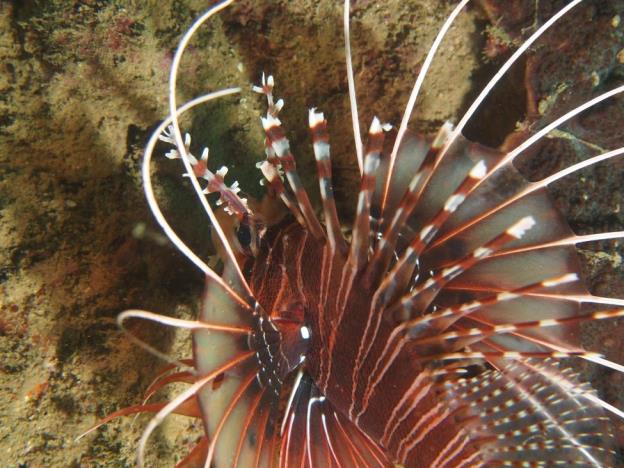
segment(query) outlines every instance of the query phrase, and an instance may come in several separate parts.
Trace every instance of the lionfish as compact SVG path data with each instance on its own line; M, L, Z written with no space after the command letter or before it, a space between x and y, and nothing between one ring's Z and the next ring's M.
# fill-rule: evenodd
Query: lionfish
M594 156L536 182L527 182L512 165L516 157L568 120L624 90L623 85L598 96L546 125L511 151L502 152L468 141L461 132L497 82L542 34L583 0L570 1L530 35L501 67L455 126L445 123L431 141L414 137L407 130L407 123L432 60L444 36L469 0L462 0L446 19L423 63L392 144L383 144L392 127L374 117L364 145L360 133L349 37L349 0L344 1L344 29L348 84L357 160L361 177L354 222L348 231L340 223L334 198L327 120L317 109L309 109L309 124L317 166L323 217L320 221L302 184L286 134L278 115L285 101L274 99L274 77L266 76L254 90L266 97L268 110L261 120L266 137L266 160L259 165L267 186L285 205L288 215L270 226L241 198L239 183L225 184L226 169L209 170L207 147L198 158L190 153L190 135L183 136L179 116L202 103L240 92L239 87L213 92L178 106L175 92L180 59L191 37L206 20L233 2L228 0L211 7L183 36L172 61L169 89L170 115L157 127L147 146L143 167L145 189L152 212L170 239L206 276L206 290L199 318L188 321L131 309L120 315L119 323L138 318L192 331L193 357L170 365L150 388L149 395L172 381L190 385L170 401L139 405L116 412L99 424L124 414L155 412L139 443L138 464L143 465L147 439L168 414L175 413L202 418L205 433L179 466L394 466L420 467L577 465L601 467L615 464L616 445L607 413L623 418L624 412L599 398L593 388L560 362L573 356L624 373L624 367L580 347L579 323L624 316L624 300L591 296L582 280L575 244L624 237L624 231L580 236L573 233L549 197L545 187L568 175L624 153L623 147ZM150 175L150 159L159 140L170 145L169 158L180 159L220 242L223 268L218 274L186 246L167 222L154 197ZM236 222L238 237L226 232L205 194L219 194L218 203Z

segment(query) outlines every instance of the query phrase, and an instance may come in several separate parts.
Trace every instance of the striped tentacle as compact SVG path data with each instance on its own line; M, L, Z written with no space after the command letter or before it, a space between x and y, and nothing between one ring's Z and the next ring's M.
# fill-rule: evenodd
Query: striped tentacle
M576 351L507 351L500 350L496 351L463 351L434 354L421 358L415 360L427 361L444 360L462 360L471 359L491 361L498 359L521 360L528 358L538 358L542 359L549 358L554 358L587 357L600 357L600 354L580 350ZM493 346L492 342L487 342L487 346Z
M224 204L224 209L228 214L232 214L242 221L246 221L252 218L251 213L247 205L247 199L238 196L240 189L238 181L233 182L229 188L225 183L224 178L228 170L227 166L222 166L215 174L206 168L200 176L209 183L203 192L207 194L212 193L219 193L220 197L216 202L217 206Z
M509 330L505 332L517 339L510 343L508 339L504 343L495 342L484 337L480 340L486 347L482 349L492 349L503 352L511 348L519 349L518 344L522 345L520 349L550 350L540 354L547 357L550 352L560 353L573 352L575 356L614 370L618 372L624 373L624 365L613 362L595 353L587 352L568 343L563 344L558 341L552 332L543 334L527 333L536 329L541 331L541 327L526 327L523 329ZM589 294L577 296L548 294L544 292L525 291L523 295L519 297L536 295L540 297L554 298L558 301L576 302L582 304L624 306L624 300L620 299L597 297ZM621 317L621 309L614 310L600 310L560 319L545 319L545 327L549 324L553 327L557 322L560 326L573 325L580 321L589 321ZM500 319L494 320L495 314L481 314L473 313L464 316L470 322L475 323L488 330L503 324ZM624 418L624 412L605 403L603 406L609 411ZM460 330L466 330L463 326Z
M317 239L325 239L325 234L315 214L308 196L304 188L296 169L295 159L291 152L289 143L279 119L268 112L266 117L262 118L262 125L280 162L284 170L288 181L293 191L299 207L304 218L307 227Z
M508 301L517 299L523 296L531 294L533 291L556 287L560 285L578 280L578 274L572 273L561 276L540 281L508 291L501 291L495 294L465 303L460 303L456 305L436 311L406 322L401 323L397 328L397 332L403 330L408 333L413 338L425 336L429 336L434 333L439 333L447 329L460 319L466 317L473 317L475 312L485 307L501 304Z
M517 193L487 210L468 220L457 226L431 244L430 248L433 249L474 226L493 216L504 209L530 195L543 189L566 176L595 164L620 156L624 154L624 147L622 147L590 158L584 161L580 162L542 179L539 181L530 183ZM556 240L552 245L556 245ZM474 188L478 187L477 183Z
M365 157L360 189L358 199L350 250L348 260L344 265L337 293L336 308L338 312L330 333L328 343L329 354L331 355L336 344L338 327L341 326L349 298L357 275L367 264L371 238L371 218L370 214L372 197L375 186L376 173L379 163L384 140L384 132L390 129L389 125L382 125L376 116L372 121L369 131L369 138ZM329 360L329 365L323 381L324 387L331 372L332 360ZM358 372L356 367L353 372Z
M273 147L273 143L267 134L265 141L265 147L266 161L256 164L263 174L270 187L280 198L291 213L302 226L306 226L305 221L297 203L287 191L283 183L280 162L278 157ZM276 118L285 103L281 98L276 103L273 96L274 80L272 74L267 78L263 72L261 82L261 86L253 86L252 90L265 96L267 100L267 114ZM261 181L261 186L265 182Z
M273 95L274 81L274 77L270 75L266 77L263 71L261 79L261 86L255 86L257 85L252 86L252 91L261 94L265 95L267 102L267 114L276 117L279 113L283 107L284 103L283 99L279 99L276 103Z
M184 142L186 157L192 168L194 177L204 180L208 183L202 193L207 194L218 193L219 197L216 201L216 206L223 206L223 210L228 214L236 217L238 223L246 225L249 229L251 234L250 248L252 252L256 250L259 233L259 224L254 214L248 207L247 199L239 196L241 189L238 181L234 181L229 187L224 180L228 170L227 166L223 166L214 173L208 167L209 148L205 147L199 160L190 151L191 136L187 133ZM170 125L168 130L160 134L159 139L175 146L177 142L173 136L173 129ZM250 252L241 246L236 239L229 238L230 248L235 249L243 258ZM181 159L181 151L172 148L165 156L171 159ZM184 177L192 177L187 172Z
M531 43L562 15L575 5L571 4L563 10L558 13L549 23L545 25L531 37L527 44L522 46L521 50L516 54L512 58L509 63L511 64ZM469 117L467 117L462 120L462 124L458 127L461 127L455 131L451 140L454 140L459 134L459 132ZM487 85L491 88L499 78L499 75L502 75L502 73L497 75L492 81L491 86ZM449 141L447 147L453 142L454 141ZM447 153L447 148L445 146L444 153ZM484 91L484 96L489 91Z
M393 284L394 276L390 273L381 284L381 286L374 288L374 294L370 303L362 338L359 345L352 372L354 382L358 382L357 376L361 371L362 366L371 348L379 329L383 310L387 309L389 302L386 297L386 293ZM415 206L426 187L420 187L418 173L423 174L428 170L422 167L432 166L437 151L441 146L451 128L444 126L440 131L432 146L428 148L416 176L412 178L408 183L401 201L396 208L396 214L386 232L398 229L405 232L405 223L400 221L407 212L402 207L407 199ZM375 253L369 265L374 265L380 253L385 248L383 238L377 244ZM373 266L369 270L367 280L374 284L375 271L380 272L377 267ZM470 161L475 176L479 175L482 166L477 163L481 161ZM464 187L470 183L470 168L467 172L468 181L464 181ZM354 396L351 401L353 410L357 398ZM460 180L457 184L458 190L462 190L462 184ZM396 288L397 293L404 293L400 288ZM404 158L409 158L412 154L404 154ZM404 160L399 160L397 164L402 165ZM455 208L452 204L448 204L448 208ZM357 394L357 390L353 388L353 395ZM444 206L443 202L437 206ZM449 181L445 181L445 187ZM461 167L466 165L462 162ZM352 417L356 416L351 412ZM398 231L394 234L398 236Z
M278 195L284 204L300 225L305 227L305 221L299 209L295 200L287 193L277 167L268 160L260 163L259 167L261 171L268 183L270 188ZM270 149L273 151L271 146Z
M329 141L329 137L327 129L327 123L323 115L314 109L309 110L309 124L312 135L313 148L317 166L321 198L323 206L329 248L323 249L322 255L319 293L316 300L318 304L317 321L319 325L316 331L320 343L328 343L331 328L327 311L331 311L330 298L334 270L342 264L348 255L348 248L342 233L334 199ZM323 347L320 351L322 356L320 360L321 374L325 371L325 366L330 360L330 354L327 347Z
M556 277L579 269L574 251L566 248L577 240L553 209L547 208L550 202L540 190L533 190L531 196L523 199L523 203L511 205L496 215L474 224L473 229L447 243L445 247L427 249L421 259L423 269L436 269L448 267L451 259L457 258L458 252L469 251L482 244L482 239L511 218L528 213L536 216L535 233L529 235L520 242L494 253L478 265L446 285L437 300L437 305L447 305L472 299L479 300L485 296L515 289L548 277ZM539 291L526 294L517 300L503 305L492 304L467 318L471 319L482 319L497 324L569 317L579 314L577 306L557 299L565 295L586 297L581 281L564 285L543 297ZM506 174L494 181L499 187L507 182L508 191L501 200L488 201L484 197L485 191L474 192L449 220L451 227L446 228L448 233L462 223L462 219L472 219L475 213L480 213L506 201L509 193L519 193L527 188L526 183L514 182L515 176L509 167ZM538 329L529 330L531 336L561 345L565 342L570 343L571 324L555 334ZM523 340L506 336L496 338L496 342L505 343L504 349L518 351L536 349ZM551 247L541 249L536 247L543 244ZM506 250L515 254L505 254Z
M378 288L378 293L382 298L382 306L386 306L396 298L396 293L406 290L418 263L418 259L428 244L435 236L444 223L457 209L465 199L467 194L486 173L486 164L484 160L480 160L469 172L457 189L451 194L436 215L424 226L407 247Z
M347 249L345 241L341 231L339 218L338 218L334 196L330 155L329 136L327 128L327 122L324 117L323 113L318 113L314 108L309 110L309 125L312 135L313 149L317 165L321 198L323 206L326 227L329 244L331 251L345 257Z
M545 222L551 222L552 215L547 215L542 206L538 205L541 189L566 175L595 163L622 155L621 148L594 157L563 170L538 182L529 185L515 181L514 170L510 168L510 163L518 154L558 125L587 108L598 103L620 91L616 89L602 95L572 111L544 129L515 150L502 157L494 164L487 166L492 167L481 180L470 189L467 195L468 203L464 203L448 221L439 236L429 245L421 262L421 267L430 263L428 259L435 259L434 264L442 264L456 254L458 245L465 250L489 229L493 229L511 215L512 211L533 205L541 218L538 222L539 228L532 241L513 249L514 253L529 253L533 244L536 249L551 247L562 247L583 241L583 237L571 235L568 229L552 229L547 234ZM508 193L503 200L485 197L486 193L496 193L496 187L508 185ZM416 229L424 229L425 219L421 216L418 222L410 221ZM621 233L611 233L604 237L620 237ZM505 256L504 251L492 257ZM554 248L549 255L554 256L557 252ZM561 264L563 256L561 254L557 263ZM487 189L478 187L485 182ZM469 226L474 228L474 232L468 230ZM594 237L587 237L585 241L589 241Z
M282 128L279 119L268 114L266 118L262 118L262 125L277 155L284 170L289 183L294 193L298 204L306 223L307 227L317 239L324 239L324 232L315 214L305 189L297 172L294 157L291 152L289 143Z
M472 252L462 259L455 262L450 266L437 272L421 284L415 287L395 304L385 310L384 314L395 319L410 319L414 314L423 313L445 285L483 260L488 258L491 254L506 245L523 237L535 224L534 217L528 216L522 218L504 231L482 245L472 250Z
M577 164L535 183L517 187L512 190L513 195L484 208L478 206L482 198L469 198L469 208L461 214L465 204L459 209L459 222L454 219L443 236L447 241L437 245L433 244L423 257L423 264L428 265L439 263L444 264L451 249L469 249L487 232L511 216L515 216L514 212L530 205L536 208L530 212L539 214L536 235L517 246L495 253L479 266L447 285L444 292L445 301L468 294L473 297L508 290L539 278L543 274L554 275L579 268L574 266L573 251L567 251L566 247L581 241L599 240L604 237L591 235L587 237L575 236L562 224L559 228L550 215L545 212L543 204L537 205L538 200L543 200L542 192L543 186L587 165L623 154L621 149L608 152ZM498 324L520 321L526 322L542 319L556 319L580 315L579 307L570 303L573 297L583 298L579 302L591 302L591 296L586 293L581 282L571 287L544 294L539 292L528 294L510 307L500 308L494 307L469 318L480 318ZM569 344L575 337L559 338L570 333L575 322L571 321L554 334L537 327L527 331L529 335L560 346L565 342ZM495 337L497 342L504 343L507 350L528 350L534 347L517 335ZM605 237L620 237L621 233L606 233Z
M480 188L482 184L487 186L490 190L498 184L504 184L512 170L509 165L519 154L558 126L587 109L624 90L623 86L603 94L572 110L550 124L512 151L503 156L468 193L470 202L464 204L447 224L438 238L430 245L426 254L430 258L444 259L445 255L440 256L445 244L466 244L471 238L473 242L488 225L494 225L494 218L505 219L505 212L510 213L523 205L528 206L538 200L542 189L563 177L593 164L619 156L624 152L622 147L590 158L534 183L528 184L516 184L515 193L512 189L505 198L492 202L484 201L483 195L489 190ZM557 229L553 229L547 234L542 220L537 223L542 227L535 232L544 232L524 245L511 250L517 254L529 254L533 250L553 248L548 254L554 256L565 251L554 247L563 247L583 241L583 237L571 235L567 229L559 233ZM503 263L497 263L498 267L504 271L505 267ZM500 252L496 257L506 256L504 252ZM619 237L619 233L613 233L613 237ZM563 254L557 262L562 263ZM515 261L510 258L508 265ZM593 237L586 237L587 242Z
M602 310L587 314L555 319L547 319L513 323L506 323L485 327L472 328L438 334L438 335L420 338L411 341L411 345L424 346L428 347L441 344L450 351L461 349L494 335L511 333L534 328L543 328L559 326L564 326L581 322L616 318L624 316L624 309L617 310Z
M211 97L201 97L193 100L179 108L177 102L177 82L180 64L184 53L191 39L199 28L211 17L231 4L233 0L225 0L209 8L205 13L195 20L180 40L174 54L169 74L168 92L169 116L151 137L146 149L143 165L143 176L146 196L151 208L159 223L174 243L179 248L214 281L222 286L233 297L243 299L240 302L248 306L254 302L249 286L239 265L238 260L214 212L206 198L194 172L190 159L183 140L179 122L179 115L201 102L205 102L212 98L239 91L239 89L221 91L213 93ZM165 220L154 198L149 171L149 163L155 144L155 140L170 123L173 131L171 136L175 139L175 145L180 154L180 158L190 179L191 184L212 224L213 229L225 252L227 261L232 264L234 275L231 284L243 292L244 298L235 293L234 289L225 283L208 267L204 270L205 263L198 259L196 255L181 241Z
M229 260L235 265L236 273L235 277L229 285L219 275L202 260L183 242L165 218L155 197L151 177L151 161L157 143L162 135L166 134L168 129L174 120L174 116L168 116L155 130L147 143L141 169L145 195L150 209L156 220L172 243L195 265L212 281L220 285L230 297L249 312L253 311L251 293L242 273L238 267L236 257L220 225L216 224L215 229L222 244ZM213 223L217 222L214 212L206 200L193 169L185 148L177 152L187 168L187 174L201 202ZM207 94L194 99L181 106L176 113L176 117L200 104L222 97L240 92L240 88L232 88ZM204 21L226 4L224 3L216 6L199 20ZM176 145L179 149L178 140L176 135ZM174 126L173 133L177 133ZM183 147L185 143L180 143Z
M468 320L490 327L520 320L537 321L545 317L549 320L565 318L562 324L567 323L569 328L574 324L576 316L589 317L596 311L596 306L602 307L606 306L623 307L624 303L622 299L594 296L581 287L582 283L577 283L576 287L553 291L549 290L537 290L527 291L519 301L518 307L484 311L482 313L469 315ZM531 243L525 246L503 250L492 255L490 260L509 259L513 262L514 256L532 254L541 255L548 259L551 255L549 251L554 252L554 258L560 256L557 249L578 243L621 238L624 232L613 232L581 236L571 235L547 242ZM528 349L531 342L539 349L550 349L560 351L570 349L572 336L568 336L562 343L552 331L539 334L540 326L533 330L529 329L529 333L517 331L509 333L520 339L514 341L506 340L506 349ZM447 286L446 291L474 295L503 293L507 288L495 283L491 284L480 284L468 277L465 281L461 279ZM600 358L581 356L621 372L624 371L623 366ZM536 314L526 312L533 309L540 311Z
M525 233L533 227L535 221L530 217L525 217L518 221L488 242L477 248L470 254L450 267L441 270L408 293L395 304L384 311L375 318L373 327L366 331L363 341L367 342L361 357L361 362L365 361L370 355L370 359L374 361L373 369L379 364L380 353L371 351L381 346L382 352L387 348L387 344L379 344L375 347L375 341L386 343L388 336L384 336L378 340L382 316L391 321L408 320L415 314L424 312L445 284L494 252L510 242L523 237ZM373 385L355 385L354 389L350 414L355 414L356 420L365 412L372 394L378 388ZM363 387L363 398L357 399L357 387ZM368 383L366 379L360 379L359 382ZM359 403L359 411L355 411Z
M525 304L518 309L519 314L513 315L514 310L509 307L505 315L497 315L496 310L465 316L468 320L478 322L478 329L466 329L465 324L456 327L457 331L445 336L451 341L464 336L466 341L454 343L454 349L460 349L471 344L470 335L478 336L478 343L472 342L474 348L483 352L459 352L431 357L442 359L484 359L491 363L502 357L522 362L529 357L538 357L542 359L551 357L562 358L577 356L613 369L622 372L624 367L609 361L596 354L572 347L569 337L562 346L557 334L540 333L544 328L557 326L569 332L570 327L582 321L612 318L622 315L620 310L599 311L581 314L574 308L563 306L563 302L593 303L602 303L621 306L624 302L617 299L599 298L583 293L573 293L579 289L575 288L571 291L563 289L561 293L552 293L545 291L525 291L525 297L547 298L557 300L553 307L544 308L547 303L542 301L535 306ZM554 241L518 247L514 249L493 254L492 257L513 257L512 253L518 254L538 250L543 250L542 246L555 247L573 244L582 240L588 241L609 238L620 237L622 233L608 233L604 235L576 236L568 236ZM446 290L482 291L486 294L496 292L502 293L508 287L500 287L484 284L479 288L478 274L447 286ZM624 413L593 395L588 395L593 403L621 417ZM542 319L523 321L524 310L540 310ZM568 386L568 390L576 389L576 384L573 380ZM516 339L502 341L502 337L513 335ZM512 319L513 323L505 323L505 316ZM485 337L497 337L496 343ZM497 309L502 313L504 309Z
M484 306L498 304L515 299L532 291L556 286L560 284L578 279L577 274L569 274L562 277L545 280L510 291L503 292L480 299L446 308L425 315L421 317L403 322L396 326L385 340L385 345L382 351L376 359L373 369L366 381L366 389L372 389L377 388L381 380L408 343L415 343L417 339L438 337L441 332L447 329L462 318L469 317ZM371 390L365 394L361 412L366 411L371 393ZM421 348L419 354L424 355L431 354L431 349Z
M377 117L374 117L369 130L369 139L366 152L364 159L364 165L360 189L358 195L358 199L351 243L351 250L347 264L353 275L366 265L370 243L370 213L372 193L375 187L375 177L379 162L384 140L384 131L390 130L390 126L382 125Z
M209 149L205 147L200 158L197 158L190 152L191 136L186 132L184 142L184 151L193 169L193 172L196 177L204 179L207 183L207 187L202 191L206 194L213 193L218 193L220 196L216 203L218 206L223 204L227 212L234 215L240 220L247 220L252 215L247 205L247 200L238 196L240 189L238 181L234 181L230 187L225 184L224 179L228 171L226 166L222 167L215 173L208 169L208 163ZM169 159L181 159L181 155L182 151L178 148L174 133L173 126L169 125L165 131L158 136L159 140L170 144L175 147L164 155Z
M442 126L427 152L419 168L411 180L388 225L376 246L374 254L369 265L369 270L371 275L378 277L385 272L392 257L400 230L404 225L411 214L420 198L427 181L434 168L437 159L441 151L451 132L452 127L449 122Z

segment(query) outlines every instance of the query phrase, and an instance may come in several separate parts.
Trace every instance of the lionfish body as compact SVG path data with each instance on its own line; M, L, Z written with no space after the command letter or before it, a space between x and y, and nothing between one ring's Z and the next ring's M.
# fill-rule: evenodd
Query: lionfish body
M266 161L259 166L272 193L283 201L289 212L279 223L267 227L238 194L238 186L224 184L225 171L210 172L207 149L199 160L190 154L190 138L182 139L176 115L203 101L190 102L165 120L148 145L147 166L157 138L174 145L168 156L182 159L197 191L199 177L209 183L204 193L219 193L221 203L249 236L246 243L233 240L225 234L203 196L202 200L224 249L224 271L218 275L189 252L185 252L208 276L201 316L192 323L138 311L125 312L122 318L144 318L193 330L193 369L166 379L190 382L190 388L168 404L122 410L119 415L142 410L158 411L141 442L139 463L148 435L171 411L203 418L206 434L181 466L387 466L430 467L574 464L580 466L611 466L614 462L614 440L605 409L621 415L559 361L572 355L620 370L620 366L582 349L577 328L581 322L622 316L621 300L593 297L581 282L576 243L623 236L619 233L576 237L550 199L545 186L571 172L623 153L622 149L611 151L537 182L528 182L513 168L513 160L525 147L504 153L468 141L460 134L465 121L454 128L446 123L431 142L411 136L401 127L397 133L375 118L358 155L362 178L353 225L346 236L334 203L327 121L313 108L309 120L321 194L323 222L318 219L297 172L295 161L278 115L284 101L273 102L273 77L253 89L266 96L269 109L262 122L266 135ZM152 203L159 221L177 245L184 246ZM230 2L223 2L202 17L196 26ZM196 27L182 40L179 55Z
M573 246L560 246L484 259L463 274L457 268L473 260L478 250L497 243L509 250L555 242L572 234L542 189L529 203L524 200L500 212L498 218L442 248L417 258L418 273L410 269L387 298L382 298L388 271L375 272L370 259L353 269L349 258L290 217L262 235L257 256L249 261L247 280L257 302L256 315L245 320L242 310L231 325L244 323L254 330L252 338L232 346L232 355L222 354L223 363L251 348L257 355L248 372L258 376L247 401L238 403L240 413L251 415L263 406L270 414L266 420L258 414L242 428L232 421L231 433L244 437L261 432L280 438L282 464L374 466L396 461L408 466L451 466L489 461L585 461L583 452L570 442L571 438L602 466L611 458L610 428L600 408L580 395L572 398L567 387L578 385L573 374L564 372L552 361L528 359L532 353L553 351L546 343L569 349L575 335L573 323L545 331L527 321L571 318L580 314L577 307L557 307L558 298L539 298L539 294L588 294L573 273L580 271ZM439 214L448 213L452 201L478 171L481 161L491 168L504 155L464 141L458 144L422 195L421 202L431 213L409 218L399 235L400 241L391 254L399 259ZM486 186L466 199L453 216L471 217L499 205L499 190ZM471 363L443 362L442 355L467 350L486 353L492 369L472 369L476 376L465 378ZM511 219L525 219L530 213L536 224L549 223L549 229L529 235L529 231L508 234ZM428 145L413 139L399 155L417 167L426 157ZM212 290L206 305L204 319L212 324L237 306L214 303ZM528 184L509 166L494 183L499 188L503 178L510 192L520 191ZM287 385L293 395L287 412L270 412L278 410L284 381L298 367L303 374ZM396 213L409 186L396 180L388 211ZM372 251L373 239L383 239L384 224L372 219L371 225L381 225L366 236L371 244L360 247ZM443 334L477 329L484 334L444 341ZM517 336L487 333L500 324L518 326ZM527 360L516 363L503 360L504 351L526 351ZM239 451L224 447L222 463L227 467ZM217 424L219 411L207 403L205 416ZM396 334L400 325L420 318L421 322ZM250 456L266 449L249 443ZM416 174L418 167L400 168L399 173ZM371 189L372 210L380 194ZM277 423L285 424L280 435L272 433ZM225 398L209 389L207 399ZM536 295L522 297L523 289ZM471 314L462 317L462 306ZM440 316L426 323L425 317ZM215 368L212 361L205 372Z

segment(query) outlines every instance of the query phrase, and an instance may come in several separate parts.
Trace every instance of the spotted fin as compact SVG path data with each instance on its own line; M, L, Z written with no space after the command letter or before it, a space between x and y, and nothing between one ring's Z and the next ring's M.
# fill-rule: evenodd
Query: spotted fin
M609 427L609 421L599 406L588 396L594 393L588 385L580 384L576 375L570 370L560 369L557 363L552 360L527 360L511 362L502 360L496 360L497 368L473 378L447 384L448 396L468 404L469 412L479 419L474 429L487 441L482 448L482 453L488 463L501 464L539 463L550 465L567 465L600 467L612 465L614 439Z

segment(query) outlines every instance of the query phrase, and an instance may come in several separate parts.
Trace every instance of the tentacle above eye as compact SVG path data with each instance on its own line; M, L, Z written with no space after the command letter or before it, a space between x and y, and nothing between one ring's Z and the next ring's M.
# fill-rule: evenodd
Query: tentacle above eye
M152 157L157 141L164 130L170 125L173 120L170 116L162 122L154 132L147 143L142 164L142 175L145 195L150 209L156 220L173 244L194 264L208 277L222 286L224 290L236 300L241 305L251 311L250 303L245 299L229 285L224 282L218 274L213 270L202 260L181 240L177 234L169 224L163 214L155 197L152 185L150 168ZM230 88L201 96L186 103L177 110L177 114L182 114L196 106L212 100L234 94L240 92L240 88ZM200 198L205 199L203 193ZM193 172L191 179L195 177ZM197 178L193 179L197 182ZM201 186L199 189L201 193Z
M177 78L181 59L189 42L200 26L213 16L231 4L234 0L224 0L211 8L193 22L180 40L173 58L169 76L169 116L177 149L198 199L207 214L229 260L233 262L233 266L239 285L248 299L248 303L253 303L251 291L237 262L236 257L220 224L217 219L213 210L206 199L193 169L181 132L178 119L179 114L176 95L177 87Z
M312 135L314 155L317 162L317 170L319 177L320 192L321 196L327 229L327 235L332 251L344 256L347 249L345 241L340 228L340 223L337 212L334 196L332 181L332 172L329 145L329 137L327 129L327 122L322 113L318 113L315 109L310 109L309 114L309 124Z

